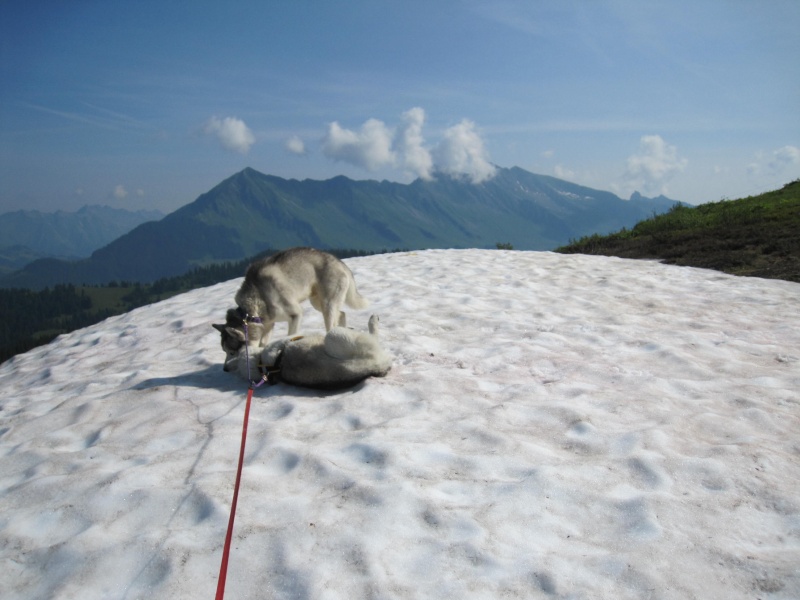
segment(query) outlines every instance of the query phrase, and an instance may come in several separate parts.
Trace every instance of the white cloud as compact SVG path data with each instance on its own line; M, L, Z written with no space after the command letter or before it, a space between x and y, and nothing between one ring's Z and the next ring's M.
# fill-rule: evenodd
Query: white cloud
M346 162L373 171L385 166L395 164L395 156L392 150L392 143L393 133L382 121L375 119L368 119L358 132L343 128L336 122L330 123L328 131L323 139L323 153L331 159Z
M204 133L215 136L218 140L226 149L238 152L242 154L247 154L250 148L255 143L255 136L243 121L234 117L226 117L222 119L214 116L205 124Z
M554 167L554 173L556 177L561 179L568 180L575 180L575 172L571 170L566 168L559 164Z
M476 126L472 121L465 119L458 124L446 130L442 140L436 148L433 154L438 170L451 175L468 177L473 183L480 183L494 176L496 169L491 163L482 139L476 130Z
M755 159L747 165L746 169L748 174L752 177L772 177L779 176L783 177L786 170L800 164L800 148L788 145L774 151L770 154L763 151L758 151L755 156Z
M306 154L306 149L305 144L299 136L295 135L288 138L284 143L284 148L289 152L296 155L302 156Z
M668 144L658 135L645 135L640 140L639 153L631 156L627 159L627 167L624 177L630 187L646 193L666 193L666 183L687 166L688 161L678 155L677 148Z
M433 161L430 151L424 147L424 139L422 135L422 128L425 118L425 111L418 106L402 114L403 123L396 136L394 146L398 160L406 171L425 180L432 180Z
M488 153L474 123L466 119L445 131L442 139L432 151L426 146L422 131L426 116L423 108L415 107L402 114L400 126L393 130L382 121L373 118L366 121L358 131L344 128L337 122L330 123L322 142L322 149L325 156L334 160L341 161L372 171L387 167L403 169L406 173L427 180L433 179L435 171L450 175L467 177L474 183L479 183L492 177L497 169L490 163Z
M770 160L769 167L776 172L780 172L793 165L800 165L800 148L787 145L773 152L772 159Z
M123 200L129 197L133 193L137 197L141 198L145 196L145 193L143 189L139 188L132 192L129 192L123 184L117 184L114 188L110 193L110 197L114 198L116 200ZM80 187L75 193L82 196L84 192Z

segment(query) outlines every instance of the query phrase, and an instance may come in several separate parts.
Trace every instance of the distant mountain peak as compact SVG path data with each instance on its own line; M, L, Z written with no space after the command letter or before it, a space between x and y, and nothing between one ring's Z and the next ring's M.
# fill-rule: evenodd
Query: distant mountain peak
M246 167L160 221L143 224L94 252L90 259L71 264L34 263L0 282L7 287L36 287L71 282L103 283L114 279L145 282L181 274L197 265L244 259L264 251L303 245L326 249L377 251L390 249L465 248L493 248L504 242L519 250L549 250L586 235L607 233L634 225L656 212L670 209L670 202L629 202L612 193L582 186L553 177L535 174L518 167L496 169L493 177L476 185L471 179L438 173L430 180L417 179L409 184L388 181L354 180L342 175L325 180L289 180Z
M634 202L652 202L677 204L683 204L679 201L675 200L669 198L662 194L658 196L654 197L648 197L644 196L640 193L638 191L634 191L631 195L629 201Z
M0 273L15 271L40 258L72 258L87 257L94 251L111 242L145 222L161 219L165 215L158 211L133 211L101 205L85 205L76 211L60 210L46 213L32 210L10 212L0 215Z

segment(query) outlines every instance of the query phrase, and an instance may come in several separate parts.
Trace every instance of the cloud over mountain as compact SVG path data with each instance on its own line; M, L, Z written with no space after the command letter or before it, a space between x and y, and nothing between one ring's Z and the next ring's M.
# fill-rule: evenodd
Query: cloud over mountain
M402 123L395 140L395 150L398 155L402 166L406 171L427 181L432 178L433 162L430 151L425 148L422 130L425 118L425 111L419 107L415 107L402 114Z
M445 130L442 139L432 149L426 145L422 131L426 116L423 108L415 107L402 114L400 126L392 129L382 121L372 118L366 121L358 131L345 128L335 121L329 124L328 129L322 141L323 154L333 160L342 161L372 171L385 167L401 168L410 175L427 180L432 180L434 171L440 171L449 175L466 177L475 184L494 176L495 168L491 163L488 152L475 124L467 119Z
M627 161L627 167L624 178L631 188L640 190L650 193L666 193L666 183L687 166L688 160L679 155L676 147L668 144L658 135L646 135L641 137L638 153L630 156Z
M285 140L284 147L289 153L294 154L300 156L304 156L306 153L306 149L304 141L298 135L294 135Z
M204 133L214 136L226 149L243 154L247 154L250 148L255 143L255 136L245 123L240 119L233 117L226 117L221 119L213 115L206 123L204 127Z
M436 164L438 169L451 175L464 175L474 183L479 183L491 178L495 174L496 168L489 162L489 156L482 139L478 133L475 124L471 121L464 119L458 124L446 130L443 139L436 148L434 155Z
M328 158L345 162L373 171L385 166L393 164L395 160L392 148L393 133L382 121L372 118L364 123L358 132L341 127L338 122L331 122L323 141L322 151Z
M122 184L117 184L112 193L113 197L118 200L122 200L128 196L128 192Z

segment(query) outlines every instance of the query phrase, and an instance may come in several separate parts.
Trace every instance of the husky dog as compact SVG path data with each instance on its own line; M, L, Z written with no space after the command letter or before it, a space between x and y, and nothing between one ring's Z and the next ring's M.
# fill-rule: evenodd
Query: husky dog
M378 336L378 315L371 315L369 322L369 333L341 327L335 327L325 334L315 334L306 336L288 337L272 342L263 348L251 347L241 349L234 360L226 362L225 371L235 371L245 379L256 379L262 377L271 382L279 381L300 386L325 389L338 389L352 386L371 376L385 376L391 368L391 356L381 347Z
M309 299L313 307L323 314L326 332L337 326L346 326L346 315L341 309L343 304L356 309L365 309L370 303L358 293L352 272L342 261L330 254L310 248L300 247L286 250L251 264L246 271L245 278L235 297L237 308L228 310L225 324L213 324L214 328L220 331L222 347L228 358L235 356L245 342L244 332L247 331L247 343L264 346L269 340L276 321L288 321L288 335L295 335L299 329L302 312L301 302Z

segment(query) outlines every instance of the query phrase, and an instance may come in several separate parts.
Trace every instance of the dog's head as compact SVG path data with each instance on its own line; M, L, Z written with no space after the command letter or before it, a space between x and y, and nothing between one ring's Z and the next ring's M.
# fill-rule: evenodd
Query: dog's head
M212 326L221 333L221 346L226 355L226 357L223 368L226 372L235 368L229 364L238 356L239 352L244 346L246 342L246 338L244 328L244 322L239 313L236 309L229 309L226 316L226 324L213 324Z

